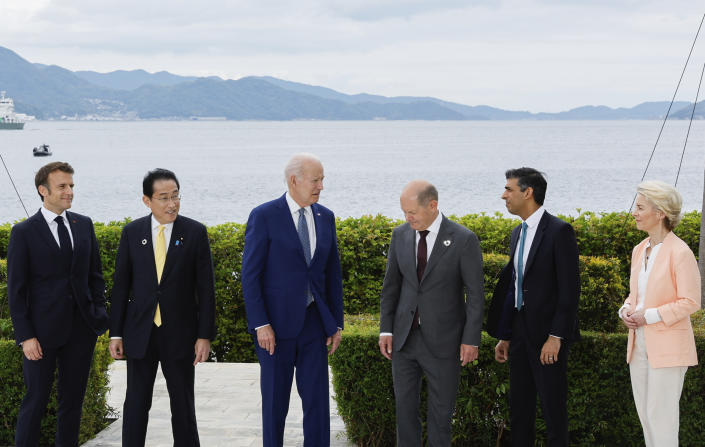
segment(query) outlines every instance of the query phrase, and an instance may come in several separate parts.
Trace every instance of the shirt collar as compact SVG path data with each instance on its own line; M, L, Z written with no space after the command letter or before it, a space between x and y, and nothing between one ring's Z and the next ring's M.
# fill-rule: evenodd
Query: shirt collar
M427 230L432 233L437 234L439 233L440 228L443 216L441 212L439 212L438 215L431 225L425 230Z
M158 227L163 224L158 222L158 220L154 217L153 213L151 216L151 226L153 230L158 230ZM164 225L166 230L170 230L173 225L173 222Z
M289 208L292 215L298 216L299 209L303 208L290 196L289 192L286 192L285 197ZM310 204L309 206L304 207L305 211L305 215L312 212Z
M49 223L54 222L55 218L60 215L53 212L53 211L49 210L43 206L40 209L44 218L45 218L46 222ZM65 223L69 222L68 221L66 214L65 210L60 214L64 220Z
M525 220L526 223L529 228L533 228L537 226L539 223L545 212L544 206L540 206L534 213Z

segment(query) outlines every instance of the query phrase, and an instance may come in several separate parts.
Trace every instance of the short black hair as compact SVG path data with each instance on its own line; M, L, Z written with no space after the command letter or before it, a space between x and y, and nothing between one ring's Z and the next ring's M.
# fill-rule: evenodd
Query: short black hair
M56 161L58 162L52 162L41 167L37 172L35 176L35 186L40 197L43 202L44 198L38 191L38 186L44 186L50 191L48 180L49 174L56 171L59 171L70 174L74 174L74 170L70 164L66 162Z
M538 205L543 205L547 187L547 182L543 173L533 168L527 167L522 167L515 169L510 169L505 172L505 176L507 180L512 179L517 179L518 186L522 192L526 190L527 186L533 188L533 198Z
M158 180L174 180L176 184L178 189L180 189L179 181L173 171L161 168L157 168L148 172L145 176L143 180L143 194L148 197L152 197L154 190L154 182Z

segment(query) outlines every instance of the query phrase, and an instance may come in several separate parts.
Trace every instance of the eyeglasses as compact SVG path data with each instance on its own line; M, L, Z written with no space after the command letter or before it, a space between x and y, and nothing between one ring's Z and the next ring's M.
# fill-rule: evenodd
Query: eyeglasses
M168 204L170 202L179 203L183 196L179 195L173 195L175 196L167 197L156 197L158 198L153 197L152 200L158 201L160 203L164 205Z

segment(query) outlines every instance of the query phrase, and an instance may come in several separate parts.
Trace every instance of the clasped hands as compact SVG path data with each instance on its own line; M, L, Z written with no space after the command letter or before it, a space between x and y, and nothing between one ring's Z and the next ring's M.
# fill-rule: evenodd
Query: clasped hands
M621 318L625 325L630 329L636 329L647 324L645 317L645 313L644 309L633 311L629 309L625 308L620 313Z

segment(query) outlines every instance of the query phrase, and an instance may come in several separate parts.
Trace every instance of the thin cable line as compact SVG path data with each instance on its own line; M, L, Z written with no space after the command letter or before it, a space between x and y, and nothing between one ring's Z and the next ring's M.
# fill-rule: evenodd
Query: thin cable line
M0 154L0 159L7 173L13 187L22 206L28 218L29 218L29 215L25 206L18 191L12 178L3 157L2 158L2 154Z
M702 69L697 91L691 114L688 128L680 160L676 177L674 184L674 187L677 186L683 160L687 145L690 132L692 125L701 87L703 78L703 75L705 75L705 63Z

